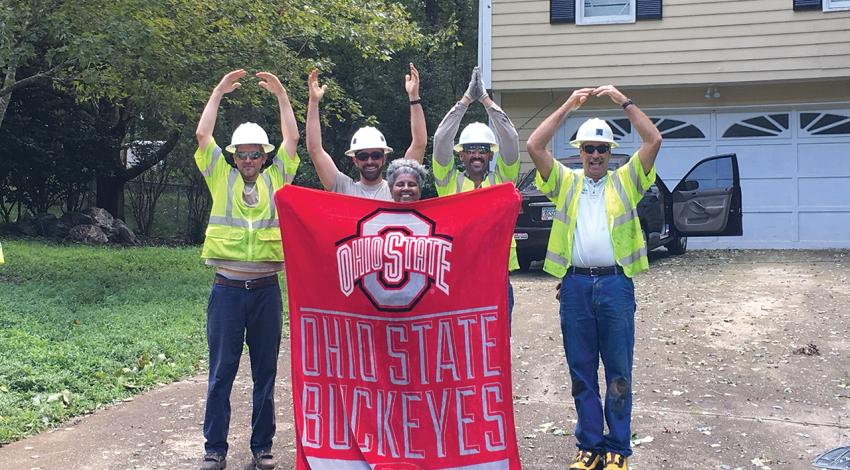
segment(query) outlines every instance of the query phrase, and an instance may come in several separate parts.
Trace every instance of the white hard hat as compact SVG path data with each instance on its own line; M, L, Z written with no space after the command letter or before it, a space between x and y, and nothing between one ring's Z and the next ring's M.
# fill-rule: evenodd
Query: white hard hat
M227 146L225 150L231 153L236 153L236 145L250 144L261 145L265 153L269 153L274 150L274 146L270 144L267 134L258 124L250 122L246 122L239 125L232 135L231 144Z
M578 129L575 139L570 142L571 146L578 148L583 142L588 141L606 142L611 144L612 149L617 147L618 145L613 138L613 134L612 130L605 120L597 118L592 118L585 121Z
M352 137L350 148L344 153L349 156L354 156L359 150L375 148L383 149L387 153L392 152L393 149L387 145L384 135L375 127L367 126L357 130Z
M458 143L453 149L457 152L462 152L464 144L490 144L492 153L498 152L498 145L493 132L486 124L478 122L473 122L465 127L461 133Z

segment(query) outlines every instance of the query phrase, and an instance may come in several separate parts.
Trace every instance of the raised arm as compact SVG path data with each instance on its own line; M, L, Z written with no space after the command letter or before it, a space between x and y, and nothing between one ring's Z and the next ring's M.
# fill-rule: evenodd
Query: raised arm
M337 168L332 158L323 148L319 110L319 102L326 91L327 85L319 86L318 81L318 69L313 69L309 75L308 81L309 97L306 124L306 134L307 150L324 188L329 191L333 188L338 172Z
M555 133L560 127L569 113L577 109L583 104L594 89L592 88L583 88L574 91L568 99L554 112L547 117L531 134L527 142L527 150L533 161L541 178L546 181L549 177L554 165L554 159L552 154L546 147L552 139Z
M662 142L661 134L645 113L634 104L629 104L624 110L626 115L640 136L642 142L639 148L638 153L644 172L649 173L653 167ZM595 89L592 94L598 96L609 96L613 102L621 106L630 101L626 96L612 85L605 85Z
M443 118L434 134L433 153L434 160L441 165L446 166L453 162L453 144L462 119L468 109L469 104L478 99L486 93L481 86L481 82L479 75L478 67L474 67L467 90L461 98L449 111Z
M410 103L410 108L411 144L405 153L405 158L413 159L420 163L423 163L427 140L427 132L424 112L419 92L420 79L418 71L411 62L409 65L410 73L405 76L405 87Z
M512 122L505 112L488 96L484 95L480 100L484 106L489 118L491 127L495 130L496 137L499 145L499 154L504 163L508 165L512 165L519 160L519 151L518 134Z
M282 137L282 146L289 157L295 156L297 149L297 145L300 138L297 126L297 122L286 90L278 79L274 74L267 72L259 72L255 75L261 79L258 85L271 93L277 98L280 116L280 122Z
M204 150L211 141L217 117L217 113L221 100L224 95L233 91L242 85L237 81L247 74L244 69L239 69L230 72L224 76L212 92L208 101L203 111L195 133L199 148Z

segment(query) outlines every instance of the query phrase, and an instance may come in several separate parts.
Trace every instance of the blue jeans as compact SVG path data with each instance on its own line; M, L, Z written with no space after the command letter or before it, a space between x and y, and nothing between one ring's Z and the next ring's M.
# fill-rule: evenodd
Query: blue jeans
M632 403L632 393L631 389L634 343L634 315L636 308L633 281L622 274L599 276L568 274L563 278L560 294L560 318L566 356L572 383L572 391L578 419L575 433L579 449L599 452L612 451L627 456L631 455L630 438L630 427ZM600 356L604 366L606 389L603 420L603 409L598 382L598 370ZM608 426L608 434L603 434L605 422Z
M282 324L282 304L280 287L276 284L249 290L230 286L213 285L207 309L207 336L209 352L209 372L207 398L204 422L205 452L226 455L228 450L227 439L231 415L230 396L233 383L237 373L244 343L248 344L253 385L252 431L250 445L252 452L270 450L276 429L275 419L274 390Z

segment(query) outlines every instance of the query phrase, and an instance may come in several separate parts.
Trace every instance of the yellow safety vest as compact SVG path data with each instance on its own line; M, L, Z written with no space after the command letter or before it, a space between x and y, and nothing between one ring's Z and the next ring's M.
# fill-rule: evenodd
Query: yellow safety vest
M439 197L475 190L474 182L457 169L454 164L454 157L449 165L442 165L433 157L433 168L436 190ZM481 184L481 188L505 182L515 183L519 173L520 163L518 157L514 163L509 165L504 162L497 152L496 155L496 173L490 172ZM511 241L508 270L513 271L519 269L519 265L516 250L516 242L512 237Z
M645 174L637 152L635 152L627 164L622 166L615 171L609 171L605 185L605 204L609 229L616 263L622 267L625 274L630 277L648 269L647 252L636 207L638 203L655 180L655 168L650 169L649 174ZM538 172L536 179L536 183L541 192L555 204L555 212L544 264L544 271L560 279L565 275L571 263L579 200L584 180L583 169L571 170L556 161L548 180L544 182Z
M244 182L238 170L227 163L221 150L213 140L205 149L198 149L195 154L196 164L204 177L212 197L212 206L201 257L205 258L244 261L283 261L282 245L278 219L274 201L274 192L285 184L291 184L300 162L298 155L290 157L281 144L273 163L264 170L256 180L256 190L258 194L258 204L254 207L247 206L243 199Z

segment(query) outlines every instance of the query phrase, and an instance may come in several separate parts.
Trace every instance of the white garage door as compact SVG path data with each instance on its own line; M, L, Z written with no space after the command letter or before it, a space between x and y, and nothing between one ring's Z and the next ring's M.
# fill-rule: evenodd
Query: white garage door
M808 109L801 107L795 109L773 110L767 112L751 111L723 111L650 115L665 139L657 161L657 173L670 186L674 185L694 163L708 156L727 153L737 153L742 185L744 235L740 237L696 238L689 239L689 246L715 248L850 248L850 108L830 109ZM617 151L632 153L639 142L627 119L620 116L599 116L608 119L621 146ZM571 155L577 152L567 144L585 117L576 116L569 119L556 136L553 146L557 155Z

